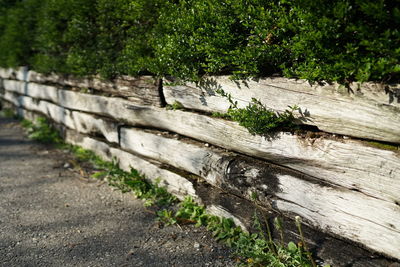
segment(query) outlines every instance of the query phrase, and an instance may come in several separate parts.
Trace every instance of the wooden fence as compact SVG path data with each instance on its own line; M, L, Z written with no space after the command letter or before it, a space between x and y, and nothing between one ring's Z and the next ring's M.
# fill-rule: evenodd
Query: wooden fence
M234 82L225 77L211 77L198 84L175 85L169 81L149 77L121 77L112 81L104 81L97 77L79 78L53 74L46 75L22 69L0 69L3 105L10 105L29 119L41 114L64 126L67 141L93 150L105 159L117 158L124 169L135 168L153 180L160 178L169 191L181 198L187 195L208 206L209 210L217 214L232 217L238 225L248 229L250 221L249 207L257 207L267 213L282 214L291 222L296 215L300 215L310 231L322 232L336 240L338 244L344 240L390 257L400 259L400 150L400 103L397 85L385 86L370 83L343 88L337 85L312 86L304 81L276 78ZM255 98L271 109L282 111L289 105L298 105L301 111L297 115L301 124L317 127L319 131L296 133L282 132L264 136L251 135L247 130L234 122L210 116L211 112L224 112L229 106L228 100L215 93L216 89L224 89L242 108ZM166 109L165 104L181 103L185 109L179 110ZM317 247L318 243L311 233L308 241Z

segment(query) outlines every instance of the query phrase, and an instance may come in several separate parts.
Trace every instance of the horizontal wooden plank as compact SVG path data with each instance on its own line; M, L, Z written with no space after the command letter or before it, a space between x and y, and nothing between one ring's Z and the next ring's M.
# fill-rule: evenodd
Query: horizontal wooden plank
M15 74L14 69L10 68L0 68L0 78L5 79L9 79L15 77Z
M110 161L114 158L118 160L120 168L126 171L130 171L132 167L135 168L147 178L153 182L160 181L160 185L167 187L168 191L181 199L187 196L191 196L195 199L199 199L198 198L191 182L185 178L179 175L165 169L163 169L158 165L142 159L134 155L121 150L117 148L113 148L108 145L107 144L84 135L79 134L73 131L66 131L66 142L71 143L93 151L105 160Z
M28 81L28 67L24 66L23 67L13 68L0 68L0 78L3 79L11 79L23 81Z
M220 186L220 177L224 175L230 163L231 157L234 153L225 152L215 149L208 148L180 141L180 140L164 137L159 132L159 135L136 129L120 128L120 144L121 148L126 149L152 159L169 164L175 167L192 173L202 177L209 183L215 186Z
M327 85L309 85L305 80L297 80L278 77L247 81L232 81L226 76L212 77L198 85L188 83L186 86L164 86L163 91L168 104L178 101L188 108L211 112L215 111L224 112L230 106L227 100L215 94L216 89L221 88L232 95L234 100L238 101L239 106L244 107L254 98L258 99L268 107L277 111L284 111L288 105L297 105L301 107L301 119L302 123L316 126L323 131L362 138L396 143L400 143L400 119L398 115L400 108L400 85L383 85L375 83L353 84L349 90L341 87L337 84ZM133 77L122 76L112 81L105 81L97 77L83 78L53 74L46 75L32 71L28 72L23 68L11 72L19 79L42 83L56 83L69 86L84 88L91 88L118 96L122 96L140 105L150 105L159 106L163 105L159 91L160 81L150 76ZM10 77L6 73L3 77Z
M298 214L307 219L310 224L327 232L342 236L392 257L398 257L400 242L400 205L384 201L344 188L321 183L311 177L306 177L301 174L252 159L242 159L237 155L210 148L197 144L174 139L138 129L122 128L120 145L124 149L128 149L138 154L163 162L205 178L209 183L251 200L253 198L258 198L260 205L271 205L281 211Z
M214 91L221 89L232 95L232 99L238 102L238 107L245 107L255 98L272 110L282 112L290 106L298 105L301 111L297 114L300 123L316 126L322 131L362 138L396 143L400 143L400 84L383 86L375 83L353 84L350 91L335 84L322 86L318 85L312 86L303 80L297 80L278 77L246 81L231 81L228 76L212 77L199 84L189 83L184 86L164 86L163 90L167 104L179 102L186 108L210 112L226 112L230 105L227 99L219 95Z
M29 96L33 98L47 100L57 103L58 101L58 88L53 86L43 85L35 83L27 83L22 81L14 80L4 80L3 83L4 88L8 91L14 92L23 95Z
M18 107L20 107L22 106L20 102L21 100L18 95L12 92L6 91L2 94L1 93L1 98L2 98L7 101Z
M8 92L7 91L3 98L11 102L15 105L31 111L37 112L42 114L56 122L61 124L71 129L73 129L81 133L101 135L109 142L114 143L119 143L118 130L118 123L115 122L108 119L97 117L93 115L80 112L73 111L49 102L41 100L40 101L30 97L18 95Z
M137 76L139 77L121 76L111 80L104 80L97 76L91 77L75 77L71 75L43 74L30 70L27 76L30 82L41 83L52 83L66 86L77 87L83 89L93 89L115 96L120 96L125 98L136 104L145 105L153 105L159 107L163 105L160 94L159 88L161 81L160 79L149 76Z
M269 137L255 136L248 133L246 129L233 122L184 111L176 111L132 105L129 101L115 98L85 94L71 91L59 90L58 97L60 104L67 108L105 115L134 126L143 126L166 130L245 154L265 159L280 165L294 169L328 182L354 190L358 190L374 197L392 202L400 203L400 151L393 151L376 148L365 142L357 141L349 139L329 138L322 136L301 136L288 133L279 133Z

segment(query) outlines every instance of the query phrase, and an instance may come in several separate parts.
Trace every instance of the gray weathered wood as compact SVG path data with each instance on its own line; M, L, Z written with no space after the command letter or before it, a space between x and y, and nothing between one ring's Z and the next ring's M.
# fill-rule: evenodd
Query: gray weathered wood
M5 79L9 79L15 77L14 69L10 68L0 68L0 78Z
M57 103L58 101L58 91L57 87L47 85L43 85L35 83L27 83L22 81L14 80L4 80L3 83L4 88L8 91L11 91L22 95L26 95L31 97L33 98L47 100Z
M15 78L18 80L23 81L28 81L28 67L26 66L22 66L24 67L20 67L16 69L14 69L15 74Z
M45 75L31 70L27 76L29 81L39 83L51 83L58 84L65 86L77 87L83 89L93 89L115 96L120 96L125 98L136 104L145 105L153 105L159 107L163 105L160 94L159 87L162 80L149 76L141 76L137 77L123 76L118 77L110 81L102 79L98 76L90 77L83 77L81 78L70 75L64 75L51 74Z
M122 128L121 133L121 147L142 155L168 164L203 177L211 184L230 191L232 193L251 199L258 196L260 205L271 205L281 211L298 214L307 219L311 225L360 243L372 249L393 257L398 257L400 242L400 206L389 202L380 200L346 188L321 183L317 180L289 170L279 169L278 167L255 160L241 160L240 156L196 144L170 138L137 129L130 129Z
M0 78L5 79L14 79L22 81L27 81L28 79L28 68L25 66L21 67L15 68L0 68Z
M205 116L181 111L167 111L163 109L135 106L131 106L128 101L98 96L87 95L70 91L66 93L61 89L58 94L68 100L63 104L69 104L75 109L81 109L111 116L113 114L134 124L143 125L167 129L183 129L188 136L196 136L200 139L213 138L225 147L231 143L244 145L243 140L249 140L252 150L255 150L258 156L262 155L281 164L303 168L307 171L314 170L316 176L333 184L343 184L347 187L353 188L365 192L371 191L377 193L383 183L385 193L389 186L396 188L398 182L397 167L399 155L395 152L382 150L366 146L362 143L345 139L341 140L320 138L302 139L302 137L283 133L269 139L252 136L234 123ZM326 200L328 206L336 202L335 198L346 198L348 203L354 200L354 193L372 208L378 206L370 201L381 201L362 194L343 189L351 195L339 195L328 189L323 192L324 187L315 182L312 187L305 179L279 176L279 191L290 190L289 194L277 195L278 199L272 203L276 207L286 211L300 214L311 221L312 225L319 225L326 214L319 213L322 207L309 211L310 207L306 208L300 202L290 203L293 199L301 198L311 202L314 198L322 202L322 198L317 198L317 192L322 192L328 196ZM356 180L369 174L371 166L376 173L386 171L378 180L379 184L368 187L366 181L374 182L369 176L359 188L353 186ZM347 182L343 180L338 182L331 178L323 176L328 170L340 177L352 178ZM207 155L208 164L212 165L215 161L219 162L218 169L224 169L223 161L219 161L212 155ZM382 201L383 205L381 210L391 215L395 210L388 211L385 205L391 205L399 207L392 202ZM17 97L17 104L27 106L31 104L26 97ZM394 216L389 216L386 226L389 230L392 226L398 227L392 220ZM355 213L365 219L365 208L355 206L359 213ZM291 190L299 190L304 193L315 192L308 197L304 194L294 195ZM350 169L351 165L357 167L357 161L367 169ZM386 165L383 169L379 164L387 164L394 169L389 172ZM342 145L342 150L336 154L342 157L339 162L335 153ZM385 156L378 164L374 162L378 156ZM364 242L365 232L357 242ZM392 201L398 196L391 193L392 198L386 199ZM360 152L367 154L366 158L361 158ZM233 189L228 187L229 183L223 183L226 189ZM208 180L212 182L213 176L207 176ZM368 164L363 164L364 160L369 158ZM354 161L346 163L355 155ZM242 141L235 143L231 138ZM375 225L368 225L369 228L374 229ZM248 195L254 191L244 191ZM15 97L16 95L9 92L5 92ZM360 151L354 155L354 149ZM382 252L390 255L394 252ZM185 168L194 167L187 164ZM323 224L324 229L330 228ZM378 242L375 246L382 246ZM199 157L200 163L204 160ZM353 184L348 187L349 181ZM330 185L328 188L337 188ZM368 149L372 151L369 156ZM372 217L375 222L377 217ZM381 217L381 213L375 213ZM236 135L231 137L230 133ZM390 174L394 174L391 178Z
M122 76L110 81L105 81L97 77L91 80L91 88L97 89L110 94L118 96L122 96L133 102L137 104L146 105L162 106L162 103L160 95L159 88L161 80L155 78L151 76L142 76L136 77Z
M58 74L54 73L46 74L35 72L37 71L30 70L28 73L28 80L29 82L33 82L41 84L51 83L52 84L57 84L65 86L67 84L63 81L65 80L65 75ZM88 83L82 82L81 81L78 87L88 88Z
M22 81L12 80L4 79L3 82L3 86L5 90L16 93L23 94L24 96L25 92L25 85L26 83Z
M110 116L118 120L122 120L132 125L148 126L171 131L235 151L269 160L275 163L291 168L332 183L344 186L351 189L358 190L375 197L393 202L399 201L400 183L400 157L399 152L379 149L371 146L364 142L347 139L340 139L320 137L306 137L285 133L279 133L271 137L254 136L248 133L246 129L240 127L237 123L184 111L170 111L162 109L144 107L131 105L126 101L98 96L93 96L62 90L60 100L67 107Z
M196 192L191 182L185 178L179 175L165 169L163 169L159 166L136 156L116 148L111 147L105 143L86 136L84 136L72 131L66 131L66 141L73 144L78 145L86 149L94 151L97 155L101 156L104 160L111 161L113 157L117 159L120 167L124 170L128 171L132 168L134 168L144 175L145 177L154 182L158 180L160 181L160 185L166 186L167 190L181 199L182 199L186 196L191 196L195 199L198 199Z
M306 81L283 78L264 78L257 81L232 81L227 76L213 77L197 85L190 83L185 86L164 86L163 90L167 104L179 102L186 108L210 112L226 112L230 105L227 99L214 92L219 88L232 95L232 99L238 102L238 107L246 107L254 97L269 108L281 112L291 106L298 105L302 111L296 115L302 120L298 121L304 124L317 126L322 131L362 138L391 142L400 143L400 85L384 86L372 83L366 83L361 85L353 84L350 92L336 84L323 86L317 85L311 86Z
M3 99L9 102L18 107L19 107L23 106L20 104L23 104L19 101L21 101L20 96L12 92L6 91L0 96L3 98Z
M400 202L400 158L399 151L392 151L380 149L371 146L366 142L335 138L298 136L287 133L280 133L269 137L253 136L236 123L189 112L181 111L171 111L163 109L138 106L134 106L129 101L113 98L86 94L63 90L59 90L58 97L60 104L67 108L105 115L125 122L131 125L153 127L170 131L235 151L269 160L277 164L297 170L325 181L359 191L377 198L393 202Z
M118 130L118 123L115 122L108 119L97 117L93 115L80 112L73 111L43 100L40 101L30 97L18 95L9 92L5 92L3 98L17 106L22 107L31 111L34 111L42 114L56 122L62 124L71 129L73 129L81 133L101 135L109 142L114 143L119 143Z
M336 84L322 86L318 85L310 86L306 81L283 78L264 78L257 81L233 82L226 76L220 76L210 78L198 86L191 84L184 86L164 86L163 90L168 103L179 102L188 108L211 112L213 111L224 112L230 106L227 100L215 94L216 88L221 88L232 95L234 100L237 100L240 107L246 106L253 97L260 100L268 107L277 111L284 111L288 105L299 105L301 109L301 119L302 123L315 126L324 131L357 137L389 142L400 143L400 115L400 90L399 85L382 85L374 83L367 83L360 85L355 83L351 85L350 91ZM163 105L158 89L160 81L150 76L144 76L136 78L125 76L120 77L112 81L104 81L97 77L83 78L53 74L46 75L31 71L27 73L25 68L12 70L17 79L34 81L39 83L48 82L83 88L91 88L115 95L124 97L139 105L150 105L159 106ZM10 77L3 68L4 77Z

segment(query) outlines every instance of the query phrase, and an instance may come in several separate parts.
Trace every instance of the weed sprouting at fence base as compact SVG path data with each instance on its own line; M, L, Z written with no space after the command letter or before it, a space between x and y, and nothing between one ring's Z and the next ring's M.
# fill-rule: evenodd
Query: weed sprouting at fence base
M13 110L8 108L4 108L6 109L2 109L0 112L0 115L5 117L6 118L15 118L17 117Z
M268 222L265 223L267 227L267 237L264 233L260 221L256 215L254 217L254 226L258 231L258 233L249 233L244 231L235 225L232 219L215 216L207 213L205 207L197 204L191 197L187 197L185 200L178 204L179 208L176 212L164 209L158 212L158 220L168 225L175 224L194 224L198 227L203 226L213 233L212 234L216 240L221 241L233 249L241 261L240 266L264 266L283 267L316 266L307 247L303 245L304 237L302 237L302 241L297 245L293 242L289 242L287 246L283 243L283 228L280 228L282 238L281 242L277 242L273 241Z
M160 186L160 180L158 180L154 183L150 183L146 178L135 169L131 168L130 172L127 172L120 169L115 160L106 169L95 174L93 177L100 178L104 178L110 185L119 189L123 192L132 192L140 199L144 200L144 205L147 206L157 205L158 206L168 206L175 202L176 198L167 191L164 187Z
M22 120L22 126L26 128L28 135L29 138L37 141L42 143L53 144L61 144L62 140L59 134L48 122L45 118L41 117L37 119L35 123L33 123L27 120Z

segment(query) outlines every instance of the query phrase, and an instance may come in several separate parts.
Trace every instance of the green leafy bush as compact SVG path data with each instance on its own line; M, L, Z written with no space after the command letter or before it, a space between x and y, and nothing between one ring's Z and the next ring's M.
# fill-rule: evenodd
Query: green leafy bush
M121 74L137 74L146 69L150 61L148 57L152 52L151 48L147 43L150 33L150 27L154 24L154 20L157 16L158 7L162 1L158 0L147 1L143 0L120 0L116 1L98 0L45 0L40 13L40 19L37 28L37 32L34 45L38 52L34 55L33 68L43 72L49 72L53 71L78 75L97 74L107 78Z
M312 0L274 0L270 1L254 0L118 0L29 0L21 1L1 0L0 21L0 66L32 65L36 70L64 72L82 75L97 74L107 77L123 74L133 75L148 72L159 75L172 75L185 80L198 80L203 74L232 74L236 77L265 76L277 73L289 77L297 77L315 81L337 81L343 84L353 81L376 81L391 82L400 80L400 49L398 45L400 38L400 2L384 0L346 0L334 1Z
M94 74L97 72L96 65L98 58L95 43L96 43L97 29L95 21L97 14L96 9L92 7L96 4L96 0L45 0L43 4L40 14L34 46L38 52L34 55L33 68L42 72L49 72L54 71L64 73L69 73L81 75Z
M398 1L330 1L314 0L302 1L298 0L276 1L238 0L223 1L211 0L203 1L195 0L170 3L161 14L156 31L161 35L156 40L156 58L160 61L161 71L183 78L189 77L193 79L204 73L232 72L237 75L252 76L268 75L274 72L280 72L289 77L299 77L314 81L320 80L337 81L344 83L353 80L361 81L390 79L400 72L400 50L398 46L400 15Z
M37 19L36 15L41 6L42 1L38 0L12 1L2 0L0 4L0 66L9 67L16 67L22 65L30 65L31 59L35 52L32 45L35 35Z

